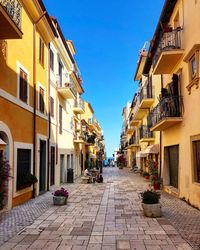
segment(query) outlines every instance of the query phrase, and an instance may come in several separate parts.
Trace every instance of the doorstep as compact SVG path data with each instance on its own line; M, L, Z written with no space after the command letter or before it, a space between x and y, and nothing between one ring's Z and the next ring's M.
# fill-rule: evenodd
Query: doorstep
M179 193L178 189L172 186L165 186L167 185L163 186L163 191L168 193L169 194L173 195L174 197L179 198Z

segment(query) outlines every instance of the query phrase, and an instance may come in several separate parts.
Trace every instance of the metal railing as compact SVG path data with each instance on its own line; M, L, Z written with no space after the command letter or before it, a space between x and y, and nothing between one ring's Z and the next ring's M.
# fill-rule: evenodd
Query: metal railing
M167 32L161 32L159 38L158 38L159 40L157 49L153 59L153 65L154 67L156 63L161 53L161 52L166 51L171 51L177 49L181 49L182 47L182 29L183 28L179 27L177 29L171 30Z
M141 89L139 93L139 95L140 103L141 103L143 99L151 99L155 97L154 92L154 86L153 86L149 84L148 83L149 80L147 80L147 81L143 87Z
M149 113L148 120L148 124L151 128L152 127L165 118L174 117L182 117L183 113L183 100L181 96L170 96L166 97L162 97L157 106Z
M150 127L145 125L141 125L139 129L139 135L140 139L147 138L154 138L154 133L150 131Z
M75 99L74 106L76 108L80 108L85 111L85 103L82 99L76 100L78 99Z
M96 124L96 119L93 117L88 119L88 123L94 125Z
M0 3L4 8L10 17L14 22L21 31L21 23L22 11L22 7L18 0L0 0Z
M85 140L86 142L91 144L95 144L96 135L90 135L86 134L85 136Z
M133 118L133 120L135 115L139 109L140 101L140 92L139 90L137 97L136 97L133 109L133 114L134 112Z
M134 136L132 136L129 140L129 145L138 144L139 142L138 137Z

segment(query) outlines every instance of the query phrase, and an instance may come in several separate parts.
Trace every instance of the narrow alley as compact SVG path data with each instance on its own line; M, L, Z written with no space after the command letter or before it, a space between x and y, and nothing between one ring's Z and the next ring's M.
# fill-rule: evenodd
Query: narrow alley
M12 249L56 249L61 250L76 249L100 249L104 250L121 249L154 249L181 249L200 249L200 220L199 211L182 201L162 192L161 204L162 203L163 216L158 219L148 218L144 217L140 204L141 204L140 194L148 185L139 174L135 174L126 169L110 168L104 168L104 184L81 184L79 179L73 184L69 184L65 186L70 193L67 205L61 207L52 205L52 194L49 192L13 209L9 212L0 214L0 238L1 250Z

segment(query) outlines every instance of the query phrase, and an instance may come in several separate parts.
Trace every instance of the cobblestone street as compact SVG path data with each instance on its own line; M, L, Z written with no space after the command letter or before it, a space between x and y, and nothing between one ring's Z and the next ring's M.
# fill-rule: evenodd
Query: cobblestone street
M200 212L188 205L184 202L166 194L162 195L161 202L163 206L163 217L158 219L148 218L144 217L140 205L139 193L144 190L147 184L140 175L129 172L127 169L120 170L117 168L108 168L104 170L104 184L80 184L78 180L75 184L70 184L66 186L70 193L67 206L58 207L52 205L52 196L50 192L13 209L9 212L0 214L0 249L18 249L22 250L27 249L51 249L66 250L71 249L76 250L93 249L97 250L100 249L104 250L121 249L155 250L157 249L170 250L177 249L181 250L192 249L200 249Z

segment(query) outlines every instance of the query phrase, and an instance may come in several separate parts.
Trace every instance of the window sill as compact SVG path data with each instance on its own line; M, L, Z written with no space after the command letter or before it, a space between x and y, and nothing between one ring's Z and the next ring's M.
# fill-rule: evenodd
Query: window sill
M190 96L191 93L191 88L196 85L196 89L200 88L199 87L199 81L200 77L196 76L195 78L194 76L194 80L193 78L188 85L186 87Z

